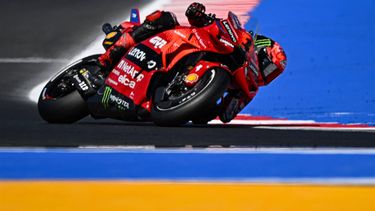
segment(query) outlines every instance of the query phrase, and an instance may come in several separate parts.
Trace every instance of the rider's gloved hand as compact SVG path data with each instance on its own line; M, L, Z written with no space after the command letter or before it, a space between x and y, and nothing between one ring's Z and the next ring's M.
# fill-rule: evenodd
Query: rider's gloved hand
M196 2L190 4L185 13L186 17L188 18L189 22L192 26L201 27L207 24L208 21L207 16L205 13L206 9L204 5L200 3Z

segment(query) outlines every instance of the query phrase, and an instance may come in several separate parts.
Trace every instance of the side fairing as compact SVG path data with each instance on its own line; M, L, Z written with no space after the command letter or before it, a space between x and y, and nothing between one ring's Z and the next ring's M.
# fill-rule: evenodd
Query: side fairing
M128 52L120 61L115 67L110 74L105 83L110 86L123 95L128 97L133 100L135 105L140 105L145 102L146 99L147 89L153 75L157 70L161 68L161 60L159 55L146 46L141 43L131 48Z

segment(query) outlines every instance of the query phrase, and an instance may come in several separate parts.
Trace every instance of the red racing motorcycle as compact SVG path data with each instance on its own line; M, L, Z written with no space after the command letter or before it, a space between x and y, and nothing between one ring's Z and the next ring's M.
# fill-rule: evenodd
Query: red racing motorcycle
M90 115L95 118L111 118L129 121L151 121L158 125L180 125L191 121L198 124L203 124L217 117L223 109L224 97L232 90L238 90L251 99L256 95L259 86L267 84L278 76L281 72L267 72L261 71L256 50L254 46L255 35L243 29L236 15L230 12L227 19L213 21L210 25L201 28L179 27L159 33L137 44L128 51L108 75L102 75L96 64L99 55L95 55L82 59L63 69L46 84L39 98L38 109L42 118L51 123L72 123ZM247 67L243 69L237 69L246 61Z

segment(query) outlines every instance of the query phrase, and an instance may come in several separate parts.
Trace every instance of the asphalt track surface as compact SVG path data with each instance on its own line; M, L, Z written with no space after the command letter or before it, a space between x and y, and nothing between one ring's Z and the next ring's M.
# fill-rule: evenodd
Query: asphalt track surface
M270 146L295 147L375 147L375 133L363 132L348 132L287 130L258 129L250 126L222 125L171 127L157 127L150 123L133 123L110 120L94 120L89 117L74 124L48 124L39 117L35 104L29 101L27 94L32 87L48 78L65 64L57 62L53 63L11 63L1 62L0 67L0 84L2 88L0 92L0 146L29 146L70 147L90 145L100 146L107 145L152 145L170 147L190 145L197 146L218 145L255 146L259 147ZM138 3L125 1L111 1L110 4L104 1L95 0L91 2L62 0L54 1L26 1L17 0L3 2L0 11L0 25L1 29L0 40L0 58L25 58L29 57L52 58L68 58L80 51L76 50L86 47L95 37L96 31L100 31L101 24L129 11L130 7L134 7ZM143 5L147 1L142 1Z

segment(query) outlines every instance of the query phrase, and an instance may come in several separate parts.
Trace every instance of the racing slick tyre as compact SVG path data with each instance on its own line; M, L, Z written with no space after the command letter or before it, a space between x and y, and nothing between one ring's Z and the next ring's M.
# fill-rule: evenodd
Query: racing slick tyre
M185 124L190 120L195 120L206 116L210 109L216 106L217 101L221 98L228 87L230 81L230 77L226 70L216 68L207 71L199 81L190 89L184 89L184 87L179 87L178 91L167 92L165 86L158 87L155 92L154 97L153 105L151 109L151 118L156 125L163 126L177 126ZM186 86L179 82L179 86Z
M87 116L89 113L85 100L81 96L72 84L70 80L71 77L78 69L92 65L94 66L96 61L99 55L93 55L80 60L67 67L62 70L47 83L43 89L40 95L38 102L38 110L41 117L46 121L50 123L72 123L77 121Z

